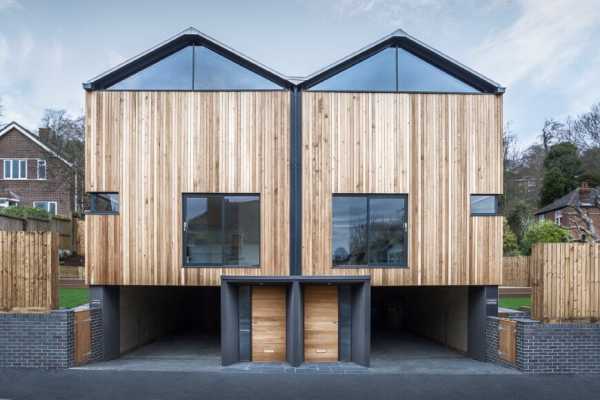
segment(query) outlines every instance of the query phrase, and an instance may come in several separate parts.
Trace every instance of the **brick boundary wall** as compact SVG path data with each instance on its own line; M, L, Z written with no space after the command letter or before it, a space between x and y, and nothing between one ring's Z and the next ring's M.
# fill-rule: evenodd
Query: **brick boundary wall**
M544 324L535 320L520 318L514 318L517 322L516 341L516 365L511 365L498 358L498 318L488 317L486 333L487 337L487 353L488 361L508 366L515 367L523 372L535 374L565 374L588 373L600 373L600 323L560 323Z
M74 311L70 309L56 310L47 313L0 313L0 367L48 368L68 368L74 366ZM90 309L91 347L90 362L102 360L103 356L103 337L101 308L93 305Z

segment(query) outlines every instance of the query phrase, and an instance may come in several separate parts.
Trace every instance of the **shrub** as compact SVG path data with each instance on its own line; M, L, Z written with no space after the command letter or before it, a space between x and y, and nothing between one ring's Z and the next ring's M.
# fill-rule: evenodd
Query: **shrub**
M51 215L44 210L38 209L39 208L26 207L12 206L14 207L0 208L0 214L14 217L25 218L36 218L48 220L51 218Z
M572 239L569 230L565 229L554 223L549 221L538 221L529 225L526 229L521 243L521 247L523 254L530 255L532 246L536 243L546 243L567 242Z
M503 237L503 252L504 256L514 256L519 255L519 248L518 244L517 237L511 229L505 218L504 222Z

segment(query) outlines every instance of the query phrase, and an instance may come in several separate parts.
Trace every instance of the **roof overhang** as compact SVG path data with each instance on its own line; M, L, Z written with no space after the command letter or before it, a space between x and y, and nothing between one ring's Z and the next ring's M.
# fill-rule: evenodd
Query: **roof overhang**
M204 46L233 61L272 81L284 88L289 88L294 85L286 76L267 67L194 28L188 28L163 42L131 58L111 69L83 83L84 90L100 90L105 89L133 74L153 64L171 54L189 45L199 45Z
M424 43L402 30L398 30L392 33L308 76L298 86L307 89L356 64L372 56L385 48L392 46L400 47L408 51L457 78L467 83L477 89L483 92L500 94L505 92L505 88L492 80L473 70L454 59L435 49Z
M48 146L41 141L39 139L36 135L31 132L17 123L13 121L3 127L0 131L0 137L1 137L14 129L28 138L39 146L46 151L70 167L73 167L72 163L69 162L59 155L53 150Z

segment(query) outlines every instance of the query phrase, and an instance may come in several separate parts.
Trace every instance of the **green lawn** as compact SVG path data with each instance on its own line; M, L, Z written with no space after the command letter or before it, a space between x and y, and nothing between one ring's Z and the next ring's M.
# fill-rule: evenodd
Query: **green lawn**
M59 288L59 308L70 308L78 306L89 302L89 289L85 288Z
M499 301L499 306L506 308L514 309L516 310L523 306L531 307L531 296L512 296L510 297L501 297Z

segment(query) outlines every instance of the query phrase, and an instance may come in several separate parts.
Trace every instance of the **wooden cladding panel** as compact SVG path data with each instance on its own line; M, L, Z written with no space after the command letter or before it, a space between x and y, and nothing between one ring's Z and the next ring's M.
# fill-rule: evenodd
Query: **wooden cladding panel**
M87 215L86 231L90 240L86 240L86 259L89 284L168 285L220 285L220 275L285 275L289 273L289 92L87 92L86 97L86 191L114 191L120 193L120 216ZM218 193L261 193L261 268L182 268L182 192ZM115 252L109 255L100 243L112 244Z
M277 362L286 360L286 287L282 286L274 286L272 287L253 287L252 290L252 361L259 362Z
M91 325L90 310L79 310L74 313L74 360L76 365L81 365L86 363L90 360L91 352Z
M338 290L337 286L309 285L304 287L303 291L304 305L304 350L305 354L304 358L306 362L334 362L338 361L338 337L339 325Z
M485 95L337 93L303 93L303 267L303 275L371 275L373 285L442 285L497 284L501 283L502 217L470 217L470 194L487 193L493 194L502 193L502 100L500 96ZM332 193L408 193L409 251L409 266L404 269L354 269L332 268L331 245Z

